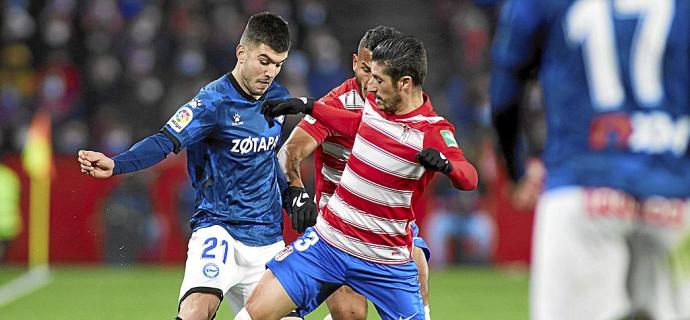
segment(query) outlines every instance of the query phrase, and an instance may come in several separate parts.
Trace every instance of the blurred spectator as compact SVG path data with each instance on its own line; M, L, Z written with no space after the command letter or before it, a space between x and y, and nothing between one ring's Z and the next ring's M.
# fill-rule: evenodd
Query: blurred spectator
M4 129L5 141L9 146L14 146L13 150L20 150L19 146L12 143L13 138L12 133L18 132L22 126L28 124L30 111L26 106L31 105L35 91L34 76L33 69L31 68L32 56L31 52L28 46L20 43L14 43L6 46L2 48L0 59L0 115L0 128Z
M334 36L329 32L325 30L318 30L311 33L308 38L310 56L311 54L312 64L308 74L308 87L311 95L317 97L321 97L328 93L331 89L337 86L349 76L349 71L342 65L340 44Z
M6 250L9 244L19 233L22 226L19 203L20 195L19 180L17 174L10 168L3 164L4 150L2 147L2 141L0 141L0 186L2 186L0 189L0 263L4 262L6 254Z
M444 187L439 189L436 201L437 207L431 211L427 223L425 236L433 253L430 262L431 266L437 268L444 268L450 263L489 263L493 249L493 241L495 233L495 229L492 219L482 210L478 208L479 191L465 192L459 192L448 187Z

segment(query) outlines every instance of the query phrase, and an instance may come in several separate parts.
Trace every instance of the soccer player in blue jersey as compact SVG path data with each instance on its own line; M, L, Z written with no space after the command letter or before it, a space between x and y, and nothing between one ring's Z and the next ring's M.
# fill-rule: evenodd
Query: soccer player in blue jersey
M125 152L111 159L98 152L81 150L78 155L82 173L98 178L106 178L147 168L161 161L171 152L179 153L181 149L187 148L188 172L196 193L194 212L190 222L193 232L189 241L185 273L180 292L178 319L213 319L223 297L227 298L233 311L239 311L263 273L265 264L285 246L282 237L282 208L278 179L282 176L277 165L275 149L279 141L283 119L277 117L270 127L259 110L264 99L288 98L288 91L274 80L288 56L290 37L287 21L272 13L261 13L250 17L236 50L237 64L232 71L202 88L196 96L178 110L159 132L144 139Z
M690 135L690 2L685 0L628 1L620 0L509 0L504 3L494 45L491 96L494 120L505 157L512 168L519 168L517 145L519 109L525 83L536 66L544 94L548 137L543 155L546 172L545 189L537 205L530 295L532 319L621 319L637 313L653 319L690 319L690 277L677 253L690 239L690 157L688 150Z

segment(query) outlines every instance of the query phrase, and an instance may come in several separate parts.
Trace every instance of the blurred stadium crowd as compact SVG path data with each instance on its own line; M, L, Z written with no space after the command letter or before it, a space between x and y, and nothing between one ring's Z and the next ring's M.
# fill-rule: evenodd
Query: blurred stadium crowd
M294 95L319 97L351 76L351 57L364 30L379 24L391 25L424 41L429 57L429 73L425 86L439 112L455 124L461 147L479 170L483 185L497 176L494 156L488 97L488 79L489 51L495 18L495 0L376 1L276 0L99 0L87 1L65 0L32 1L24 0L4 0L2 7L0 74L0 143L3 150L13 154L20 153L33 112L40 109L49 111L53 120L53 145L55 155L74 156L79 149L89 148L113 155L128 149L134 142L159 129L173 113L206 83L231 70L235 63L235 48L249 14L264 11L278 12L290 23L294 45L278 79ZM470 194L467 199L439 202L447 204L437 209L439 216L448 211L478 212L478 196ZM475 223L485 248L489 252L492 233L491 221L484 216ZM434 193L438 197L458 198L458 194L445 190L445 184ZM453 225L452 220L438 219L439 225ZM467 232L459 230L444 230L449 234ZM298 119L291 119L291 125L295 125Z

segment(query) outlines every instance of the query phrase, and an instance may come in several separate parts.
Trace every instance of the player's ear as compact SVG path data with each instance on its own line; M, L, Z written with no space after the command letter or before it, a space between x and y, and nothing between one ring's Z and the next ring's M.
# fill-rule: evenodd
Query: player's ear
M411 77L409 76L402 76L398 81L398 85L401 90L411 90L413 85L413 82Z
M357 68L358 62L358 55L355 53L353 53L352 56L352 68L353 72L355 72Z
M239 43L236 48L236 56L238 63L244 63L245 59L246 61L247 52L247 48L243 44Z

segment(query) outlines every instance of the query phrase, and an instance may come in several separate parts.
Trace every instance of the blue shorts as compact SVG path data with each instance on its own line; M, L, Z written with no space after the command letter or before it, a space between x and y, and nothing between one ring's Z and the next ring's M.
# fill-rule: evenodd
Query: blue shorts
M413 244L415 247L419 247L424 253L427 263L430 259L431 253L425 240L419 236L419 229L415 222L412 222L411 225L413 233Z
M400 265L388 265L366 261L348 254L326 243L313 228L308 228L302 236L274 257L267 265L279 281L298 308L299 315L303 317L318 307L322 302L342 285L347 285L370 300L375 306L382 320L397 320L402 319L421 320L425 317L418 279L417 267L413 261Z

